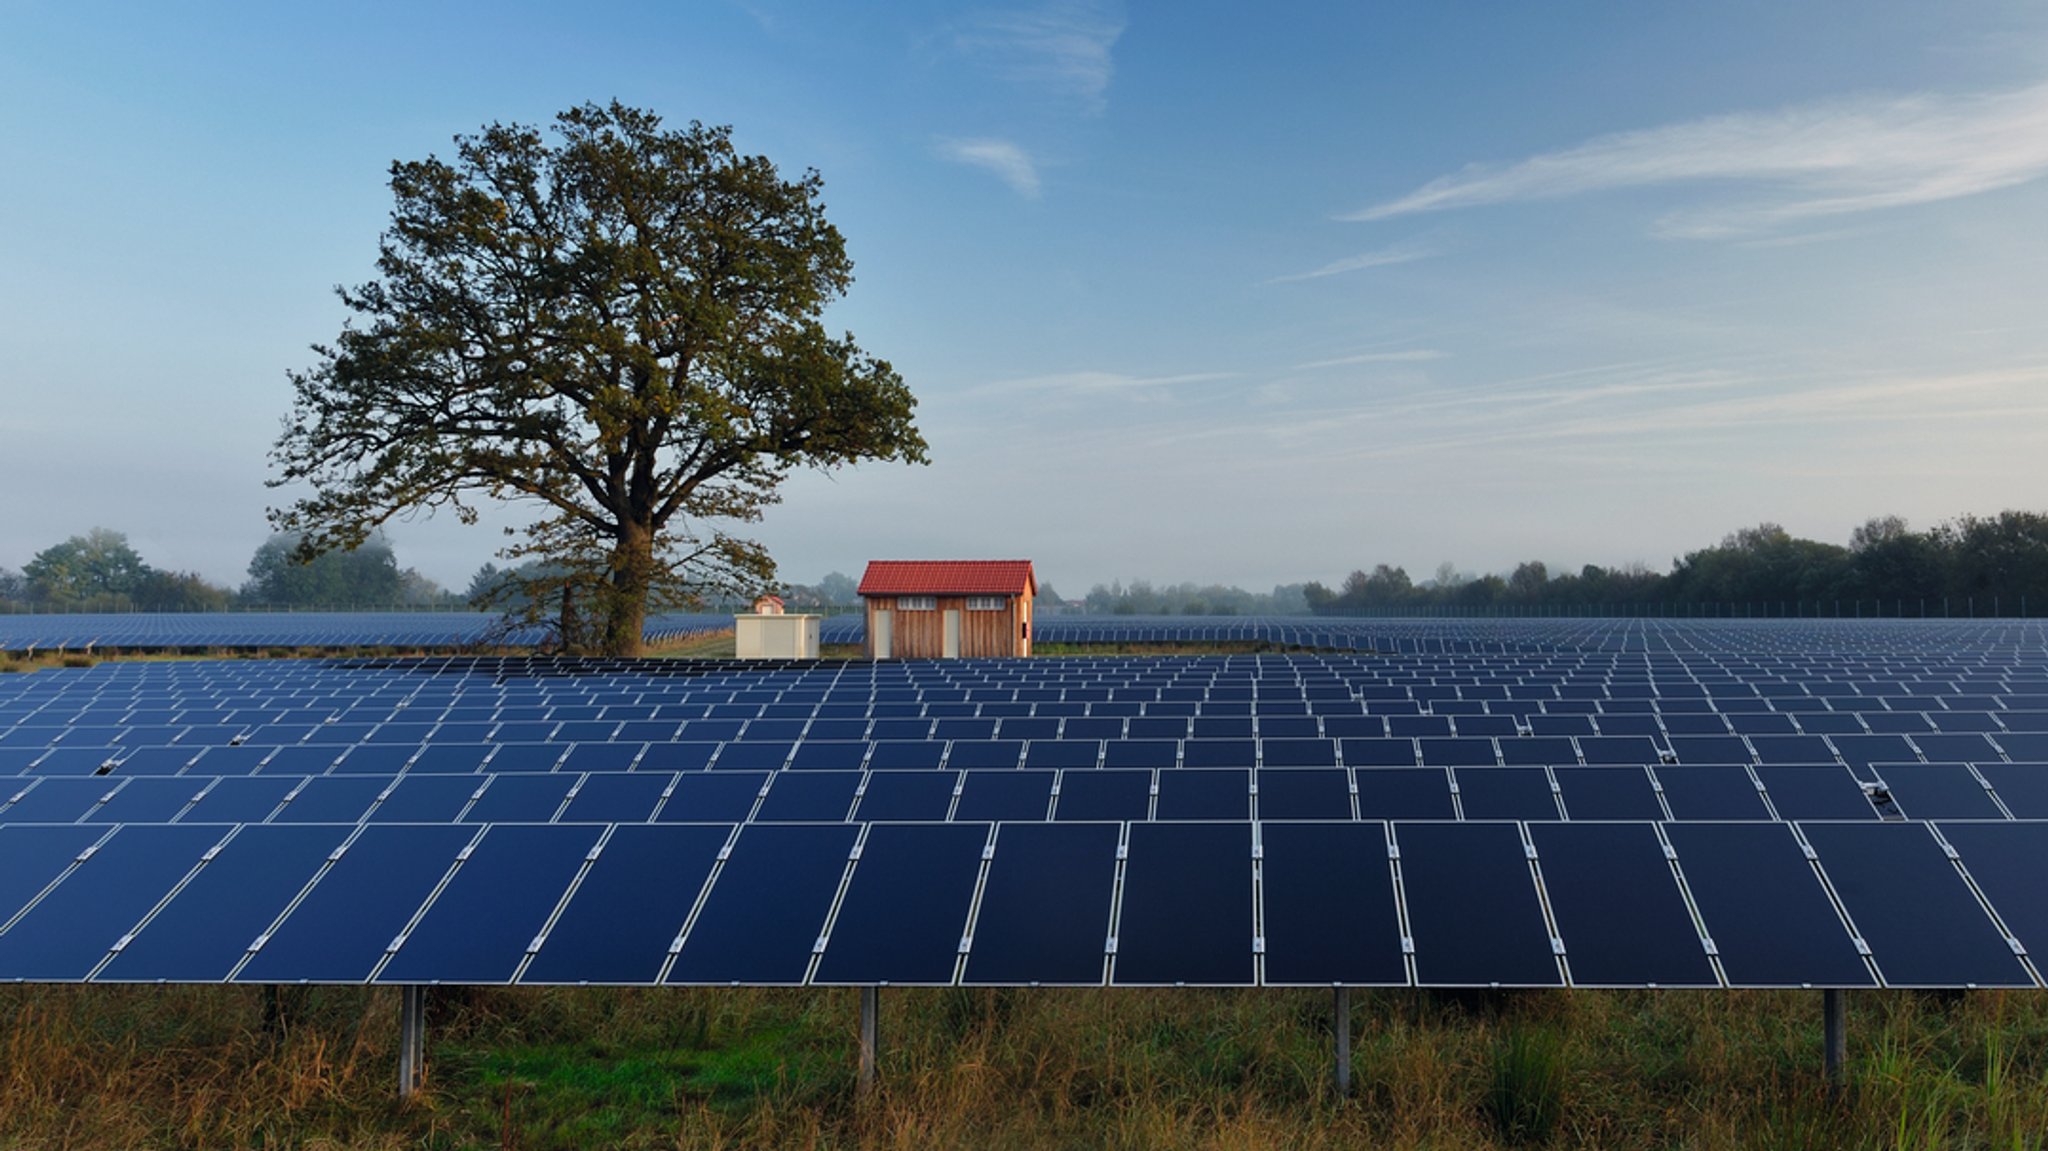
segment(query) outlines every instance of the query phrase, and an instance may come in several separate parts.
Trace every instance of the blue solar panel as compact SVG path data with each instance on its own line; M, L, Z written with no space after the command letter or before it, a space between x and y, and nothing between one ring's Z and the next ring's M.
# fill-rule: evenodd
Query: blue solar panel
M377 976L384 983L509 983L604 830L589 826L497 825L489 827Z
M98 966L151 909L199 863L201 855L225 836L227 827L142 825L120 828L0 935L0 980L81 981Z
M674 825L623 825L614 829L519 980L524 983L650 984L657 980L713 866L732 833L730 825L682 824Z
M1270 985L1408 985L1384 824L1375 823L1331 823L1309 824L1273 822L1261 824L1264 949L1264 982Z
M1257 808L1259 819L1298 820L1348 820L1353 817L1349 773L1325 768L1266 768L1259 769L1255 776L1258 789Z
M864 792L853 816L859 821L944 821L950 811L959 777L950 772L876 771L868 776Z
M1652 825L1636 823L1536 823L1529 827L1574 986L1719 986L1719 981Z
M960 795L954 813L955 819L979 821L1044 820L1049 812L1055 774L1048 772L969 772L962 778Z
M1068 771L1062 775L1054 811L1055 818L1062 821L1122 821L1147 819L1151 808L1152 773L1143 771L1109 770Z
M44 889L70 868L80 854L109 833L105 827L67 826L17 826L0 826L0 929L4 927Z
M248 944L266 932L352 830L349 826L243 826L95 977L99 981L166 982L217 982L225 980L247 953Z
M1780 824L1689 823L1668 825L1665 831L1677 853L1684 877L1731 986L1746 987L1801 986L1852 987L1875 983L1789 826Z
M997 835L962 982L967 984L1048 985L1094 985L1103 982L1116 876L1117 824L1002 824Z
M753 817L759 822L839 821L847 819L857 799L857 792L863 780L862 772L819 771L815 772L784 772L773 777L769 790Z
M651 818L677 777L663 773L612 773L585 776L574 790L567 807L558 818L563 822L644 822Z
M711 984L739 982L764 985L802 983L846 869L858 828L842 824L753 824L744 828L712 883L711 889L665 980L670 983Z
M458 825L383 825L364 828L235 975L236 981L262 983L357 983L368 979L392 943L452 867L459 851L475 837L478 828Z
M1213 823L1143 823L1130 825L1128 852L1118 923L1113 982L1120 985L1246 985L1254 983L1251 844L1249 825Z
M1818 853L1821 866L1890 986L2034 986L2033 982L1924 824L1810 823L1800 829Z
M1440 986L1551 986L1562 982L1524 845L1513 823L1400 823L1394 830L1400 853L1399 866L1419 983Z
M816 969L816 983L952 984L963 943L989 828L983 824L872 824Z

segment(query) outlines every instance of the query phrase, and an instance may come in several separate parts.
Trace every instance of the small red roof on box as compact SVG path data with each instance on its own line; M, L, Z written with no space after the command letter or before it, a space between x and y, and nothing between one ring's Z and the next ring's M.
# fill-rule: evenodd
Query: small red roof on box
M858 589L861 596L920 595L1018 595L1035 592L1035 580L1031 560L984 560L980 561L870 561Z

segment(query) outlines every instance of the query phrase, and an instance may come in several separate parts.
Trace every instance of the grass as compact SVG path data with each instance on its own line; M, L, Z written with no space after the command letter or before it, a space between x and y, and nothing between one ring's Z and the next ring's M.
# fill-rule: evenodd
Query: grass
M1821 1084L1819 995L1793 992L1533 992L1474 998L1399 992L1355 993L1355 1094L1342 1100L1331 1089L1330 994L1312 991L887 989L882 996L882 1080L872 1099L854 1091L854 990L530 989L431 993L427 1089L409 1106L395 1102L396 991L324 988L306 994L297 1026L280 1039L264 1030L261 991L250 988L0 988L0 1147L625 1148L1203 1148L1789 1147L2037 1149L2048 1131L2048 1001L2036 994L1984 992L1953 999L1885 991L1850 995L1851 1085L1837 1094Z

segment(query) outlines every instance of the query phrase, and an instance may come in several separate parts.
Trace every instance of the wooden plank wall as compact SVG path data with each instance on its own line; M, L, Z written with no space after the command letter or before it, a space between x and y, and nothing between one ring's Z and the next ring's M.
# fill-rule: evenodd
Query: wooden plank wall
M867 600L868 641L866 655L874 657L872 644L877 606L887 606L893 618L892 659L930 659L943 657L945 611L961 611L961 658L1017 657L1029 654L1029 642L1022 637L1022 623L1030 610L1021 597L1006 597L1006 611L967 611L966 597L939 596L935 611L904 611L895 607L898 597L872 597Z

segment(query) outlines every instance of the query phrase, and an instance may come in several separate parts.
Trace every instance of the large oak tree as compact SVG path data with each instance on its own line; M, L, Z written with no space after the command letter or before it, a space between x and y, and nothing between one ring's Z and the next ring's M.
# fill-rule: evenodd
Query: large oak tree
M456 140L456 157L393 164L393 221L381 239L377 280L338 293L356 316L310 370L291 374L296 401L273 451L273 486L308 485L312 493L271 512L273 527L300 536L302 558L360 543L385 520L410 510L446 508L473 523L478 497L531 501L542 517L506 552L558 586L521 589L522 603L575 605L563 618L591 619L591 646L610 654L637 654L648 609L699 602L705 592L751 593L773 580L774 564L761 545L732 533L730 525L758 520L790 470L877 460L924 462L926 446L912 419L915 398L891 366L823 328L819 315L852 281L842 236L825 218L817 172L786 181L767 158L738 154L725 127L666 128L655 114L617 104L582 106L557 116L551 135L531 126L495 125Z

